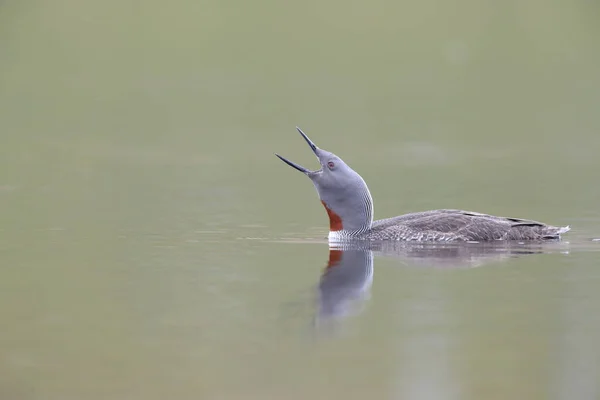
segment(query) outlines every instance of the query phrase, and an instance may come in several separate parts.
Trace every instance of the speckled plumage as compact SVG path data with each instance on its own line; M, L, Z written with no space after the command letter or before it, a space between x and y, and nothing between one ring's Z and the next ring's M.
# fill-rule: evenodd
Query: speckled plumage
M381 240L424 241L472 241L515 240L520 241L533 240L553 240L560 239L560 234L568 231L570 227L560 227L550 226L537 221L488 215L470 211L442 209L407 214L391 218L374 221L370 230L355 236L355 239Z

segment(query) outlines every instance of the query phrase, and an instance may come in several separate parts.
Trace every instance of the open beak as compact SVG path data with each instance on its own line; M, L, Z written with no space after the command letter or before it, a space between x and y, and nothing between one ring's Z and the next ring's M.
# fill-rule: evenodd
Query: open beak
M304 167L291 161L290 161L283 157L275 153L276 156L284 162L290 166L306 174L317 172L318 171L311 171ZM318 155L317 152L318 148L304 133L299 127L296 127L296 128L300 134L301 134L317 157L318 159Z

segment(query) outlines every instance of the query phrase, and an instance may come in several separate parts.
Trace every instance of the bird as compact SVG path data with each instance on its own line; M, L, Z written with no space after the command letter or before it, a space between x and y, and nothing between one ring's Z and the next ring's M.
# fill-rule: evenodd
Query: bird
M478 242L501 241L539 241L560 240L562 234L570 230L570 226L558 227L531 220L490 215L477 212L455 209L440 209L416 212L374 221L374 208L372 196L364 179L338 156L317 146L300 128L295 127L315 154L321 166L318 170L312 171L275 153L280 160L304 174L311 179L329 218L329 233L327 237L330 243L359 240L381 241L386 240L426 242Z

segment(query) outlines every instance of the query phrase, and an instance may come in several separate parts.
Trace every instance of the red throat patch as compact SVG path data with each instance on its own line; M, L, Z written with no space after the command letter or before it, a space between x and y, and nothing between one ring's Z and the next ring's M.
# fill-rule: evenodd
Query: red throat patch
M329 208L326 206L325 202L321 201L326 210L330 220L330 231L339 231L343 229L342 218Z

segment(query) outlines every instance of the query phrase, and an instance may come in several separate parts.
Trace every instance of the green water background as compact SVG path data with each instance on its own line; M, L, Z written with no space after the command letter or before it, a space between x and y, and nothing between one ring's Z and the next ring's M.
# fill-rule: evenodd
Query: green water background
M591 239L600 236L600 112L600 5L592 1L456 2L224 1L5 1L0 4L0 393L1 399L303 399L307 398L526 399L599 398L600 329L598 252ZM316 161L293 127L301 126L318 145L339 155L365 178L374 196L376 218L435 208L459 208L571 226L568 253L533 255L474 269L412 268L391 258L377 258L372 297L364 311L348 321L341 337L316 342L311 339L312 292L327 261L327 220L310 182L275 158L274 151L313 169Z

